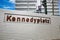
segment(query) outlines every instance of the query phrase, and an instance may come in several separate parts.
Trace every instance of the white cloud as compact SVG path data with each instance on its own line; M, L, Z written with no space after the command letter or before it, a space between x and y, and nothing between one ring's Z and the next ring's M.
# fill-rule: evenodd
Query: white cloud
M12 7L6 6L3 7L6 8L10 8Z
M9 0L9 2L15 3L15 0Z

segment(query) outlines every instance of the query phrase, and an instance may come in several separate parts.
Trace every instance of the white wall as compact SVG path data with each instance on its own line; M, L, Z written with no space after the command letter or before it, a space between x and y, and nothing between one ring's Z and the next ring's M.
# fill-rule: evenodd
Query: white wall
M60 16L50 16L42 14L38 14L30 12L26 12L25 10L25 12L19 11L12 11L4 10L0 10L0 40L46 40L59 39L60 37L60 27L59 29L60 25ZM4 13L7 13L18 14L31 15L45 17L50 17L51 19L51 24L41 24L27 23L22 23L8 22L4 22Z

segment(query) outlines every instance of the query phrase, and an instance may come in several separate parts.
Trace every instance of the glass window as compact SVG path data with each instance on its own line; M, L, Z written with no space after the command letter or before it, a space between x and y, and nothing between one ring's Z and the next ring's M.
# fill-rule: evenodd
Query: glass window
M28 9L29 11L36 10L36 0L16 0L16 8L15 6L16 10L24 11L23 10L27 11Z
M60 14L60 0L58 1L59 11L59 16Z

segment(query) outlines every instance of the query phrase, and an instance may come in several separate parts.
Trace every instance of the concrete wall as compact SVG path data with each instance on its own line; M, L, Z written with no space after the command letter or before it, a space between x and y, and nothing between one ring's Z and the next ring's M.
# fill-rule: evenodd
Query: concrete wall
M24 11L25 12L21 11L12 11L4 10L0 10L0 40L46 40L59 39L60 37L60 16L51 16L43 14L38 14L28 11L30 12ZM51 19L51 24L43 24L39 23L41 24L28 23L22 23L8 22L4 22L4 13L20 14L29 15L37 16L46 17L50 17Z

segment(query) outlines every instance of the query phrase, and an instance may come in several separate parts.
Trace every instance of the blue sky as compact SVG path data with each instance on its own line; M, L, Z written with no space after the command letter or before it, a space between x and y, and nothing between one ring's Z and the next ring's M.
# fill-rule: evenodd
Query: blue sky
M15 0L0 0L0 8L4 9L8 9L13 10L15 9Z

